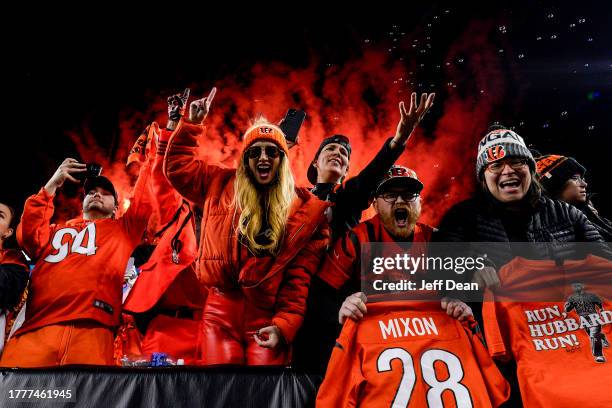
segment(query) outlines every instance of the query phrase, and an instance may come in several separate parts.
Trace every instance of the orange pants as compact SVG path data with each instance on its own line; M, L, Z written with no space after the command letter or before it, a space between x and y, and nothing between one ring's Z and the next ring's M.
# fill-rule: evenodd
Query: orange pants
M254 305L238 290L223 292L213 287L209 292L204 308L203 317L202 355L199 364L206 365L221 365L225 364L240 365L257 365L284 366L290 364L290 351L289 347L281 343L274 349L265 348L258 345L253 338L254 334L260 329L270 325L273 313L271 310L264 310Z
M0 363L1 367L46 367L75 364L98 365L113 365L113 351L114 337L111 329L96 322L84 321L76 321L63 324L48 325L11 338L4 349Z

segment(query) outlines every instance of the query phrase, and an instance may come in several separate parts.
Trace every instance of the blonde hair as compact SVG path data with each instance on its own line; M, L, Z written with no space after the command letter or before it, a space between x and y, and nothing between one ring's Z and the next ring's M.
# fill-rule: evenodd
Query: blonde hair
M280 250L291 205L296 196L295 189L295 184L288 159L284 153L281 157L275 180L265 189L258 188L255 184L253 176L245 163L244 152L238 165L234 186L235 190L234 202L236 206L240 211L238 226L239 231L246 240L247 246L255 253L269 252L275 255ZM266 235L270 242L263 245L256 242L256 237L261 231L265 218L268 222L269 229ZM269 124L265 119L259 119L256 124Z

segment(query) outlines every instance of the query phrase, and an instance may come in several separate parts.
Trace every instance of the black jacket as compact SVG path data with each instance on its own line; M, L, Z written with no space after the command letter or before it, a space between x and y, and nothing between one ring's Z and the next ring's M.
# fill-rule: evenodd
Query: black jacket
M612 222L606 218L593 211L593 208L585 204L576 207L580 210L585 214L587 218L594 226L598 231L604 240L609 243L612 242Z
M489 257L498 268L519 254L513 254L510 242L552 243L552 245L533 246L535 259L567 259L576 258L576 254L572 253L576 248L571 242L593 242L594 254L612 259L612 252L595 227L580 210L564 202L553 200L542 196L533 206L525 204L523 212L512 213L505 209L503 204L487 196L479 194L477 197L458 203L449 210L439 225L439 229L434 235L433 240L440 242L507 242L507 246L495 246L501 249Z
M445 215L433 237L434 242L485 242L502 243L486 246L488 258L498 270L517 255L524 256L524 253L513 253L520 247L519 252L525 251L525 245L511 245L510 242L547 243L540 245L529 245L533 250L532 257L538 259L554 259L559 260L581 257L585 254L575 254L576 246L570 242L594 242L588 249L594 249L597 255L612 259L612 253L593 224L590 223L582 212L569 204L541 196L533 206L525 202L520 212L509 212L502 204L487 194L478 193L475 197L454 205ZM508 365L501 364L500 368L511 384L511 398L503 406L520 406L520 393L517 380L515 362ZM469 302L477 321L482 324L481 304L477 302ZM450 279L470 281L472 276L462 276L453 275ZM462 297L456 293L449 296ZM482 250L482 246L474 250Z

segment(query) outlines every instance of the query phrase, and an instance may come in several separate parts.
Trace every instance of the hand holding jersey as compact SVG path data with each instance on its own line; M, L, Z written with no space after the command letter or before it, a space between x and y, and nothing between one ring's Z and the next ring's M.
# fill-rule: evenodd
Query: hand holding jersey
M471 308L466 304L460 300L446 297L441 299L441 308L446 311L447 315L456 319L462 321L474 316L473 315Z
M348 317L356 321L361 320L367 312L367 305L366 307L367 297L363 292L357 292L347 297L340 308L339 315L339 323L343 324ZM444 297L441 301L441 308L450 316L460 321L465 320L473 316L471 308L466 304L460 300Z
M479 288L483 289L488 288L493 288L498 287L500 283L499 278L497 272L492 266L487 266L483 268L476 271L473 276L472 281L473 282L477 283Z
M367 299L366 295L362 292L356 292L346 298L341 307L338 314L338 320L340 324L344 324L345 320L348 318L358 321L362 319L367 312L367 308L366 303Z
M471 407L497 407L507 399L510 393L508 384L488 355L473 319L467 319L461 322L450 317L431 302L394 301L371 303L368 314L360 321L347 320L334 348L324 381L319 389L316 406L320 408L327 407L440 407L444 406Z

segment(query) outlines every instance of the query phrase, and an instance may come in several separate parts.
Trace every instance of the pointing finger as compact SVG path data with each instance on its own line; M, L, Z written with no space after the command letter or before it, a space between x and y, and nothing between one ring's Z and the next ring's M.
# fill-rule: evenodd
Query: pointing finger
M215 88L214 86L206 99L206 102L209 107L211 104L216 94L217 90L216 86Z
M185 101L187 101L189 97L190 93L190 88L185 88L182 94L181 98Z

